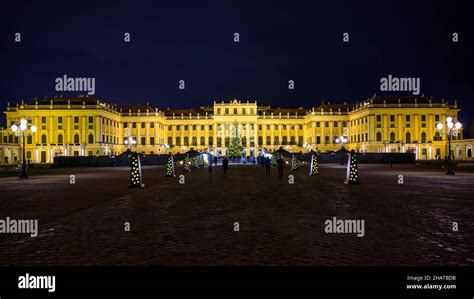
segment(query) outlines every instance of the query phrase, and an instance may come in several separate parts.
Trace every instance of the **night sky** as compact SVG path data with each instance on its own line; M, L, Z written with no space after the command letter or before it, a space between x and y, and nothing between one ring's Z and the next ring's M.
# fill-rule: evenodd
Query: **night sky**
M55 79L65 74L71 77L96 77L96 97L108 102L128 104L143 104L147 102L160 108L190 108L230 99L253 100L275 107L312 107L324 102L356 102L380 93L380 78L388 75L421 78L421 93L452 102L457 98L461 108L460 120L467 130L474 115L474 81L473 77L474 59L472 11L460 3L423 1L165 1L13 1L3 2L0 14L0 107L4 111L7 101L14 102L47 96L78 96L78 92L55 92ZM14 32L22 33L22 43L14 43ZM342 43L342 32L350 33L350 43ZM459 32L459 44L452 43L452 32ZM123 42L124 32L131 32L131 43ZM178 80L186 80L186 90L178 89ZM295 90L288 90L288 80L295 80ZM240 43L233 42L235 31L240 34ZM407 94L395 92L389 95Z

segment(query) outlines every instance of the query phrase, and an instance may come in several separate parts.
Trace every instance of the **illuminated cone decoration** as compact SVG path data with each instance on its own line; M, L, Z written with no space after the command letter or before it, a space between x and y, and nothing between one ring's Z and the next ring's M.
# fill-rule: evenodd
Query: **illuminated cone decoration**
M143 184L142 177L141 164L140 159L138 153L134 152L130 154L131 160L131 173L129 185L128 187L131 188L143 188L146 186Z
M169 154L167 161L166 170L166 176L169 177L175 177L174 166L173 154Z
M296 158L294 154L292 155L291 164L291 171L295 171L298 170L298 167Z
M199 168L199 163L198 158L196 155L195 158L194 156L192 160L193 162L193 167L195 168Z
M316 154L312 154L311 162L310 171L309 175L312 176L319 176L319 166L317 158L317 152Z
M358 170L358 164L356 154L354 150L351 150L349 157L349 160L347 166L346 181L343 183L348 184L359 184L361 183L359 179Z
M190 156L186 155L184 161L184 171L187 172L191 172L190 161L189 157Z

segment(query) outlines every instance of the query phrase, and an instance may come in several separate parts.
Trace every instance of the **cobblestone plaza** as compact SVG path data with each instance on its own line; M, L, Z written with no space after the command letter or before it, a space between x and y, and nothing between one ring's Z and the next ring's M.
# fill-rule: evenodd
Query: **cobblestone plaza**
M276 169L268 177L260 166L231 164L228 174L224 175L220 166L209 173L207 168L194 169L185 176L185 184L179 184L178 178L167 178L163 167L145 166L143 170L145 189L128 189L129 167L66 169L60 174L31 177L20 184L17 178L0 178L2 194L0 200L1 216L20 219L39 219L39 233L36 238L21 234L0 234L0 265L174 265L185 266L220 265L241 266L264 265L307 266L348 265L388 266L403 265L474 265L474 227L472 223L474 203L474 173L458 171L455 176L447 176L439 170L423 169L413 166L359 165L361 185L344 185L345 167L337 165L321 165L319 177L308 176L308 164L304 165L297 171L293 172L295 184L288 184L288 168L283 179L278 179ZM365 220L365 235L360 238L353 234L326 234L323 222L333 218ZM76 175L75 185L70 184L70 174ZM404 175L404 184L398 184L398 175ZM130 231L124 230L125 222L130 223ZM458 223L458 231L453 231L453 222ZM240 231L234 231L236 221ZM178 176L183 169L177 169Z

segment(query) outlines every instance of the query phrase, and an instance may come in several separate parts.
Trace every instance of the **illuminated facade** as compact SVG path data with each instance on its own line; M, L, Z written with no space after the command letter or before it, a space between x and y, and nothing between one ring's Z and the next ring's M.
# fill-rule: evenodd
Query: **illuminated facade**
M99 155L116 155L125 151L129 145L125 141L131 138L137 142L133 149L147 154L182 153L192 148L201 151L211 151L219 155L226 154L234 126L237 121L244 148L243 155L249 156L256 155L262 150L270 152L282 147L292 152L307 152L313 149L321 152L336 151L342 146L335 142L343 135L347 140L346 148L362 152L415 152L417 159L437 159L446 156L446 135L436 129L436 124L450 116L457 122L459 109L456 103L437 102L427 97L380 97L374 96L355 104L345 103L325 103L313 108L282 109L259 105L256 101L240 101L214 102L212 106L184 110L176 109L161 109L147 105L138 106L114 105L92 98L52 98L38 100L28 103L22 101L14 106L8 106L5 112L8 128L1 130L2 150L0 154L1 163L19 161L19 141L8 127L22 118L38 127L37 132L26 139L26 155L31 161L51 163L55 155L76 156ZM454 140L461 140L461 131Z

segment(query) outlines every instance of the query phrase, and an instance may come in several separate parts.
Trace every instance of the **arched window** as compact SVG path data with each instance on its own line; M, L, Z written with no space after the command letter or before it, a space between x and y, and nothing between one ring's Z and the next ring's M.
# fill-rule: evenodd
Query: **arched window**
M295 136L291 136L290 139L290 145L295 145L296 141Z
M60 134L58 136L58 144L63 144L63 136L64 135Z
M376 141L381 142L382 140L382 136L381 132L377 132L376 135Z
M271 138L272 137L268 136L266 138L266 145L270 145L271 143Z
M189 146L189 137L185 136L187 137L184 137L184 146Z
M80 143L79 135L77 134L75 134L74 137L74 143L76 144Z
M46 134L42 134L41 138L41 142L42 144L46 144L47 142L47 138Z
M260 137L259 135L258 140L259 145L262 145L263 141L263 137L261 135Z
M173 145L172 138L173 137L168 137L168 145L171 146Z
M205 137L200 137L200 145L203 146L205 145Z
M422 132L421 135L421 143L426 143L426 138L427 140L426 136L426 132Z
M274 138L274 145L279 145L279 138L280 137L276 136Z
M410 132L406 132L406 143L411 143L411 136Z
M94 135L93 134L89 134L88 139L88 143L92 144L93 142L94 144Z
M439 132L436 132L434 138L435 141L441 141L442 139Z
M208 140L209 146L213 146L213 137L209 137L209 142Z
M193 146L197 146L197 137L192 137L192 144Z
M390 134L390 142L393 143L395 142L395 134L396 133L392 132Z
M181 141L180 137L176 137L176 144L177 146L181 146Z
M283 136L282 139L282 145L286 145L287 143L287 136Z

